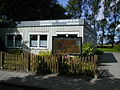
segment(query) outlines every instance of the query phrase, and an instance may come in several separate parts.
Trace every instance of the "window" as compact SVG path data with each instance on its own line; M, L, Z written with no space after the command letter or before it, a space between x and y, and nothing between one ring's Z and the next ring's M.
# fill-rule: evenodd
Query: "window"
M7 34L7 46L10 47L21 47L22 37L22 35L18 34Z
M75 38L76 36L77 38L77 34L70 34L67 36Z
M39 44L40 47L47 47L47 35L40 35L40 39Z
M30 47L37 47L38 45L37 44L38 36L36 35L30 35Z
M14 36L12 35L7 35L7 46L13 47L13 46L14 42L13 44L14 40Z
M15 35L15 47L21 47L22 36L20 35Z
M47 35L30 35L30 47L36 47L47 48Z
M58 34L57 37L66 37L66 34Z

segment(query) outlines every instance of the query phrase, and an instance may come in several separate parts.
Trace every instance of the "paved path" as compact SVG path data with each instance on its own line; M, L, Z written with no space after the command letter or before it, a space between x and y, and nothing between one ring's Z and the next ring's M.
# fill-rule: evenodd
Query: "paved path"
M30 86L40 88L45 88L49 90L84 90L83 88L87 87L85 86L88 85L88 84L89 83L84 80L80 79L76 79L64 77L60 77L55 74L48 75L42 76L38 76L34 74L25 73L15 72L4 71L0 71L0 82L8 83L12 84L21 85Z
M120 53L106 53L108 52L104 53L101 57L101 61L100 59L101 66L106 68L108 71L107 72L112 76L116 78L120 78Z
M34 74L28 73L13 72L7 71L0 71L0 83L4 83L11 84L33 87L42 88L46 88L44 89L39 89L42 90L120 90L120 79L116 78L105 78L96 80L94 83L88 82L84 80L80 79L71 78L59 76L56 76L55 74L43 76L38 76ZM2 90L4 90L3 88Z

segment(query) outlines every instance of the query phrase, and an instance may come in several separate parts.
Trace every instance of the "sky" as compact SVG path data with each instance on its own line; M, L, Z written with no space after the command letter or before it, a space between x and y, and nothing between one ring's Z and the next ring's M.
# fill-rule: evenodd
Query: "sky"
M104 0L102 0L101 2L101 6L103 7L100 8L97 20L100 20L104 18L103 14L104 8L103 6ZM57 1L65 7L67 5L68 1L69 0L59 0Z
M103 6L104 0L101 0L101 4L100 2L101 8L99 10L98 17L97 15L97 20L105 19L104 18L104 14L103 16L104 8L104 4Z
M65 7L68 1L69 0L59 0L57 1Z

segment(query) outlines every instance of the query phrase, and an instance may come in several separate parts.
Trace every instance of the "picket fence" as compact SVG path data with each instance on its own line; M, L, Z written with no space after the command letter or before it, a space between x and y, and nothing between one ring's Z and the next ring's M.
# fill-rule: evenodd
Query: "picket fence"
M98 56L97 55L85 56L76 57L70 56L42 56L36 55L29 53L23 53L18 55L14 54L12 54L5 52L0 52L0 69L16 70L21 71L33 71L41 73L41 72L58 73L58 74L65 73L79 73L87 71L93 72L95 75L97 68L97 64L96 64L98 60Z

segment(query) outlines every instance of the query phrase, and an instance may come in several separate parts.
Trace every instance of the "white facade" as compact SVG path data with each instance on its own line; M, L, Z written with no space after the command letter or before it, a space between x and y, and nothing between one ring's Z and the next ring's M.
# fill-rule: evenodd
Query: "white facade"
M1 36L2 34L3 39L5 42L6 47L10 49L21 48L25 50L27 50L31 52L32 53L38 54L39 52L43 50L47 50L51 51L52 49L52 36L63 35L63 34L70 35L77 35L77 37L82 37L82 43L91 42L95 44L96 44L96 32L88 25L84 19L68 19L64 20L54 20L36 21L26 21L18 23L17 23L16 27L9 28L11 27L5 28L1 28L0 30ZM21 41L21 45L20 47L16 47L20 45L18 45ZM11 34L13 35L8 35ZM21 38L22 36L22 40ZM9 47L10 46L12 47Z

